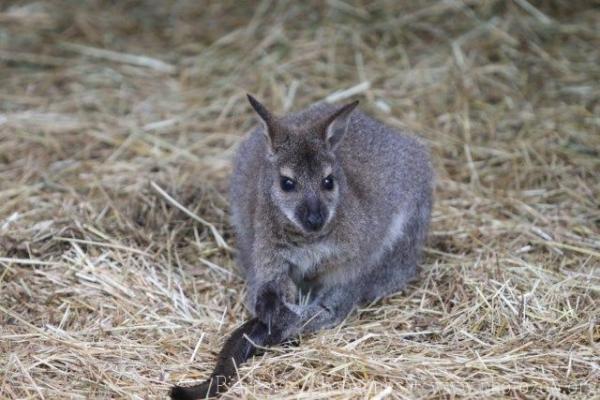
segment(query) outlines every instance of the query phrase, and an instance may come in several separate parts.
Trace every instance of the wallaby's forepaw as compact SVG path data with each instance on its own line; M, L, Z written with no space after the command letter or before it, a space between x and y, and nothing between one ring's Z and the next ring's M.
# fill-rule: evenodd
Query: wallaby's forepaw
M273 283L267 283L260 288L257 294L255 310L257 318L268 326L269 330L273 327L273 323L278 320L277 316L281 313L281 309L285 306L278 291Z
M296 314L287 307L285 303L283 294L278 291L274 282L270 282L263 285L259 290L257 294L255 309L257 318L269 327L269 334L280 331L288 326L295 318Z

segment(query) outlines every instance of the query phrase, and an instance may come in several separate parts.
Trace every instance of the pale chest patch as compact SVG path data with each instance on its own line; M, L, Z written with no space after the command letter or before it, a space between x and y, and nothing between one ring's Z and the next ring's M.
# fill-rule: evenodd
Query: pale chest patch
M295 275L304 276L308 274L321 263L334 255L337 251L337 246L327 241L296 247L292 247L286 250L284 257L293 265L292 271Z

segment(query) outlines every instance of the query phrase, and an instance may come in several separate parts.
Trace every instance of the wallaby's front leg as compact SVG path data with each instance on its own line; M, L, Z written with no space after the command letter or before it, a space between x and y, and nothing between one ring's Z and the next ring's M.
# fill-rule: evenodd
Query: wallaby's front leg
M295 319L295 315L289 309L285 304L294 302L297 294L297 290L296 286L288 274L289 267L282 258L273 252L263 248L258 251L254 261L254 267L251 275L248 281L248 305L255 316L270 327L275 326L282 327L288 325L291 319Z

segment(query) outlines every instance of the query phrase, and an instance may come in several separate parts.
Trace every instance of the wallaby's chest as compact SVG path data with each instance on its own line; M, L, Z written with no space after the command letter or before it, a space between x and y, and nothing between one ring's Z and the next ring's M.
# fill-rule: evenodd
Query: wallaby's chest
M324 241L296 246L291 246L285 249L283 257L291 264L290 273L295 281L299 281L309 279L314 279L319 272L319 266L332 257L337 253L338 247L333 243L329 241Z

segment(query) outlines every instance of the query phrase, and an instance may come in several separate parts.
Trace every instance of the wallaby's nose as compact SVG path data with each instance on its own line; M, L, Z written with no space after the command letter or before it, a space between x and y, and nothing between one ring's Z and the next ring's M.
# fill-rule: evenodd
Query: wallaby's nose
M320 212L318 211L316 212L312 212L308 214L306 221L308 226L310 230L316 231L320 229L323 225L324 220Z
M299 218L306 229L310 231L316 231L320 230L323 226L325 222L326 210L324 210L322 205L318 198L314 197L308 197L302 205L298 210Z

